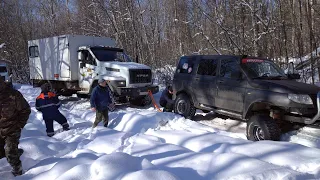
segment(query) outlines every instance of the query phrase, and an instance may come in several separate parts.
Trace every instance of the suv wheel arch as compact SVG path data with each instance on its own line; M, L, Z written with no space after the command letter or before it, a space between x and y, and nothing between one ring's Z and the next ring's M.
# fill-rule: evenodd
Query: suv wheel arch
M257 101L252 103L244 109L243 115L243 119L248 119L252 116L258 112L258 113L263 114L267 114L267 111L269 114L269 110L272 105L272 104L268 103L270 102Z

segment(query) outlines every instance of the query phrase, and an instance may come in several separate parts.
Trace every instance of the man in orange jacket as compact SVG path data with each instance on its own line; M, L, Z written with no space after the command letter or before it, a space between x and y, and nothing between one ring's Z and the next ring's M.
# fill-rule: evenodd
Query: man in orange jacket
M61 103L58 98L54 93L50 91L50 85L46 83L41 86L41 94L37 97L36 102L36 109L42 112L43 118L45 122L46 128L47 136L51 137L54 135L54 131L53 122L54 120L60 124L63 128L64 132L65 131L69 130L69 125L67 121L67 120L63 114L61 114L58 108L60 107Z

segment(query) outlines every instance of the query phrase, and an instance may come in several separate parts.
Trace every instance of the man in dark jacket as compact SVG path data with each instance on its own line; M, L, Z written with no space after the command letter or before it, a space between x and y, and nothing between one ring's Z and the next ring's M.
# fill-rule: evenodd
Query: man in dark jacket
M61 114L58 108L60 107L61 103L58 98L54 93L50 91L50 85L46 83L41 86L41 94L37 97L36 102L36 109L41 112L42 112L43 118L45 122L46 128L47 136L51 137L54 135L54 131L53 122L54 120L60 124L63 128L64 132L65 131L69 130L69 125L67 121L67 120L63 114Z
M111 100L109 89L108 89L106 80L103 79L99 79L98 83L100 84L94 88L91 94L90 102L91 106L91 109L96 112L96 118L93 124L93 128L94 128L103 120L104 127L107 127L108 125L109 116L108 115L108 109L114 107L114 105L112 102L112 98Z
M167 86L167 88L163 91L161 96L160 99L160 104L163 108L164 106L163 112L171 112L173 111L174 101L173 102L172 97L173 93L172 86Z
M19 141L21 132L27 121L31 112L30 106L29 105L20 92L14 89L5 83L0 76L0 158L6 157L9 164L13 167L12 174L15 176L22 175L22 167L20 159L23 150L18 148Z

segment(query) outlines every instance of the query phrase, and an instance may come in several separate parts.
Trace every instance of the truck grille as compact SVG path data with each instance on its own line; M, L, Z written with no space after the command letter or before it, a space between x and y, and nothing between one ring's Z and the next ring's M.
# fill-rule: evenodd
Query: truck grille
M130 84L141 83L150 83L152 78L151 70L149 69L131 69L130 71L129 69L130 78L129 82Z

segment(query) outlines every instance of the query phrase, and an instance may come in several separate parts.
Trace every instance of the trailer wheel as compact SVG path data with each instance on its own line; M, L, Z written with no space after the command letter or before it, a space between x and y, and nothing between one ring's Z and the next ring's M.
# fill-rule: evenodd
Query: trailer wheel
M276 121L269 116L260 114L261 115L256 115L252 116L248 122L247 121L247 126L246 131L248 140L256 141L267 140L272 140L277 141L280 139L281 131Z

